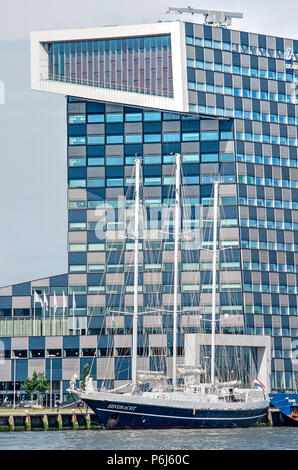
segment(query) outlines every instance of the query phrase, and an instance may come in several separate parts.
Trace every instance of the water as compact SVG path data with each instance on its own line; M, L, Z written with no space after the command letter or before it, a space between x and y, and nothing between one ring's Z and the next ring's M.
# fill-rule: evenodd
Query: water
M129 430L119 431L87 430L12 432L0 432L0 450L133 450L253 450L298 450L298 428L284 427L257 427L259 428L235 429L197 430L139 430L135 431Z

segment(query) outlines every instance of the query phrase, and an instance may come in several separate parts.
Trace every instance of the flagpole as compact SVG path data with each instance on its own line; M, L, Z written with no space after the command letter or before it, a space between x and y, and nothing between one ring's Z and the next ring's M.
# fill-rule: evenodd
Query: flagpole
M44 337L45 335L45 317L46 305L46 301L45 290L43 293L43 327L42 332Z
M36 319L35 304L35 299L34 297L34 302L33 317L33 336L37 335L36 334Z
M45 305L44 303L43 310L43 326L42 331L44 337L45 335Z
M53 316L53 333L54 337L56 333L55 315L56 309L56 295L54 290L54 301Z
M63 300L62 317L62 334L65 334L65 327L64 323L65 319L65 309L66 305L64 304L66 303L65 294L63 290Z
M64 316L65 318L65 309L63 305L62 316L62 332L63 336L65 333L64 320L65 320Z
M76 306L75 301L75 297L73 292L73 310L72 308L73 312L73 336L75 333L75 304Z

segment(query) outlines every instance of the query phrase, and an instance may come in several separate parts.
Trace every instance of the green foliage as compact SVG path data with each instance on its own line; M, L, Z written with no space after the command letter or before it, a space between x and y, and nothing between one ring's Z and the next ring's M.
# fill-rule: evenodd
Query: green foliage
M38 378L36 391L40 393L41 397L43 397L47 389L48 390L50 387L50 385L48 381L46 380L45 375L44 373L39 373L37 378Z
M22 389L26 392L30 394L31 400L33 400L33 395L36 390L38 382L38 376L36 371L34 371L31 380L28 376L22 385Z
M30 394L31 400L33 400L33 397L34 393L40 393L42 397L43 396L45 392L45 391L49 389L49 383L45 378L45 374L43 373L38 373L34 370L32 377L33 378L27 377L22 386L22 389L26 392Z
M90 372L90 368L88 363L86 363L83 368L82 373L82 379L80 384L80 388L83 390L85 390L86 385L86 381L85 383L87 376L89 376L89 374L92 378L92 374Z

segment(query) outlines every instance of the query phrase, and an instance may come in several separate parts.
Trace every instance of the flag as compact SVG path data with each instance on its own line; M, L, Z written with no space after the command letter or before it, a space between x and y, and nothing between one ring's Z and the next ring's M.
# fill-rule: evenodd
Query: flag
M76 307L75 296L73 292L73 311Z
M44 290L43 300L44 306L46 311L48 311L48 301Z
M65 312L65 308L67 307L66 299L64 291L63 292L63 316Z
M43 308L43 302L41 298L37 292L35 290L34 293L34 304L38 302L39 303L40 303Z
M265 390L265 386L256 378L258 377L254 377L253 384L254 387L260 387L264 392Z
M54 316L57 310L57 300L56 295L54 290Z

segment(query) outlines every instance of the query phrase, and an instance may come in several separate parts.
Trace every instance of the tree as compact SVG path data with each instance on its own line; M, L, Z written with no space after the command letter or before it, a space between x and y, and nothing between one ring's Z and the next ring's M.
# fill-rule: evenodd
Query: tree
M92 374L90 372L90 368L88 363L86 363L83 368L82 373L82 378L80 386L82 390L85 390L86 385L86 381L85 383L87 376L89 376L89 374L92 378Z
M28 376L22 385L22 389L26 392L30 394L31 401L32 399L33 401L33 396L37 389L38 379L38 375L36 371L34 371L31 380Z
M33 401L33 398L35 392L40 393L42 400L47 389L48 391L49 387L49 383L46 379L44 373L38 373L34 370L31 380L28 376L22 385L22 389L26 392L30 394L31 401Z
M40 402L43 402L44 395L46 391L50 388L49 382L46 380L45 375L44 373L39 373L37 377L37 380L36 391L40 393L42 401Z

